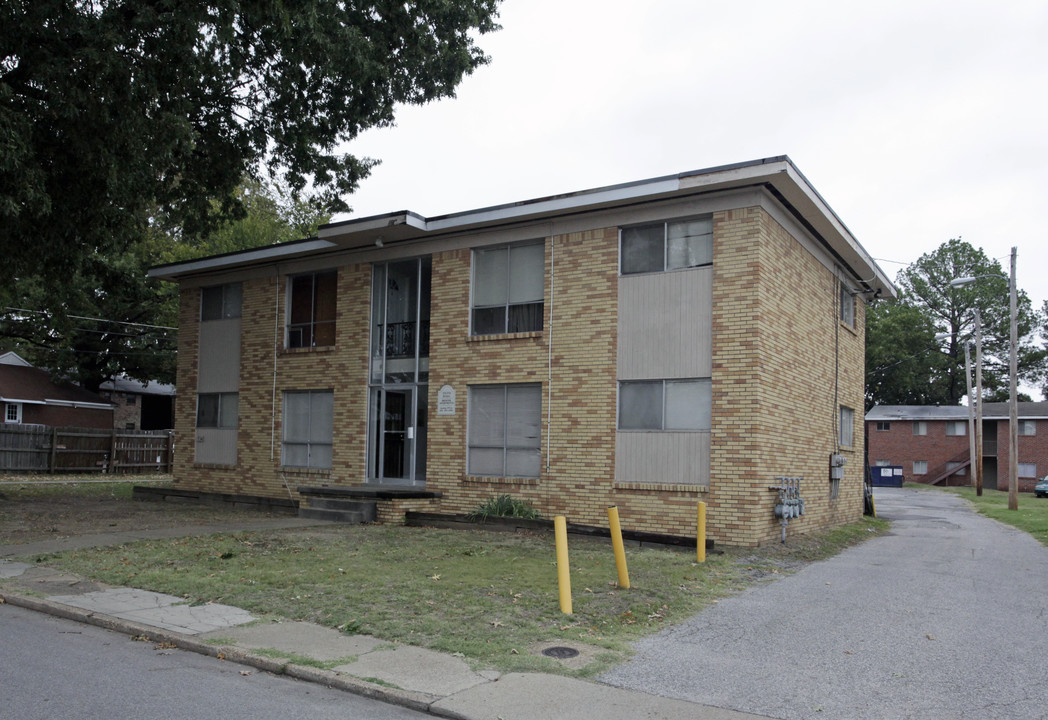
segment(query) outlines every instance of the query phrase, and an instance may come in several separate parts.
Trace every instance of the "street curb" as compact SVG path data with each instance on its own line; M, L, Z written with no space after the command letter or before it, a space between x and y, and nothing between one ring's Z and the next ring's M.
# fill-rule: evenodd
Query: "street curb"
M210 644L182 634L161 630L154 627L36 597L0 590L0 602L125 634L133 638L145 638L152 642L165 644L184 650L251 667L275 675L282 675L411 709L457 720L461 718L459 714L432 707L443 697L379 685L356 677L314 667L282 662L277 659L256 655L239 647Z

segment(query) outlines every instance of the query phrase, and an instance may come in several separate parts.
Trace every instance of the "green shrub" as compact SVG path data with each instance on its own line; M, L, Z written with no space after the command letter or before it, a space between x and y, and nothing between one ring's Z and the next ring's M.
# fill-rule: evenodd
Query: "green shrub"
M506 493L489 499L467 514L468 519L474 521L481 521L493 517L505 517L529 519L541 519L541 514L528 501L512 497Z

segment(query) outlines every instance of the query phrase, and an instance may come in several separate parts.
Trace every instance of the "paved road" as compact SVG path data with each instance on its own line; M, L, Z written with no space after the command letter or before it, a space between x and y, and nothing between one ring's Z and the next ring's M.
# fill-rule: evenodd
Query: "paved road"
M188 652L155 646L149 642L132 641L128 636L7 605L0 605L0 719L47 720L72 717L81 720L138 720L142 718L186 719L221 718L252 720L285 720L289 718L395 720L407 720L431 716L314 684L278 677L243 666Z
M752 588L705 611L689 621L638 643L636 658L598 678L614 686L777 718L978 719L1048 719L1048 549L1023 533L975 514L964 501L946 493L900 489L876 490L877 513L893 521L892 532L790 576ZM1047 502L1024 495L1023 502Z

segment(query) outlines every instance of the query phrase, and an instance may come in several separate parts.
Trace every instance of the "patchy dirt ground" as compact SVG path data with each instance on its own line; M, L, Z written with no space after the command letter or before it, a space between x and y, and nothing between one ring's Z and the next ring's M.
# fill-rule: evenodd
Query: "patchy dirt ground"
M144 477L131 477L116 483L98 482L97 477L84 481L69 479L58 482L48 478L0 476L0 544L19 544L86 534L214 524L226 521L281 516L252 510L239 510L182 503L131 500L131 491L134 484L158 485L156 474Z

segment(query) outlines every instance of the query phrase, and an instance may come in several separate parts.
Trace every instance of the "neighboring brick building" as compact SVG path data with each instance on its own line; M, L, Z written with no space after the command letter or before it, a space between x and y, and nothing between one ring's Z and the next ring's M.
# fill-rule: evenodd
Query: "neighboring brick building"
M317 238L154 268L150 275L180 282L181 304L176 435L180 449L174 482L189 489L285 498L305 485L402 489L421 488L441 494L412 506L458 514L499 493L531 500L547 516L564 513L572 522L607 526L606 506L618 505L624 529L694 536L696 501L707 500L710 537L722 543L752 546L778 537L776 477L799 476L808 514L790 523L792 533L858 520L862 512L863 385L865 298L895 295L892 284L788 158L780 157L427 219L406 211L323 226Z
M0 356L0 406L4 411L3 422L9 424L28 424L58 427L79 427L113 429L113 406L100 396L70 383L53 380L48 371L33 367L14 352L8 352Z
M866 416L870 465L902 466L904 481L946 485L970 485L972 481L968 407L964 406L874 406ZM1031 493L1038 479L1048 474L1048 402L1018 403L1018 490ZM1007 490L1009 470L1009 408L1007 403L983 403L983 488Z
M174 427L174 405L175 389L173 385L152 381L146 383L120 376L100 384L100 394L114 404L114 428L118 430L140 430L144 431L169 430Z

